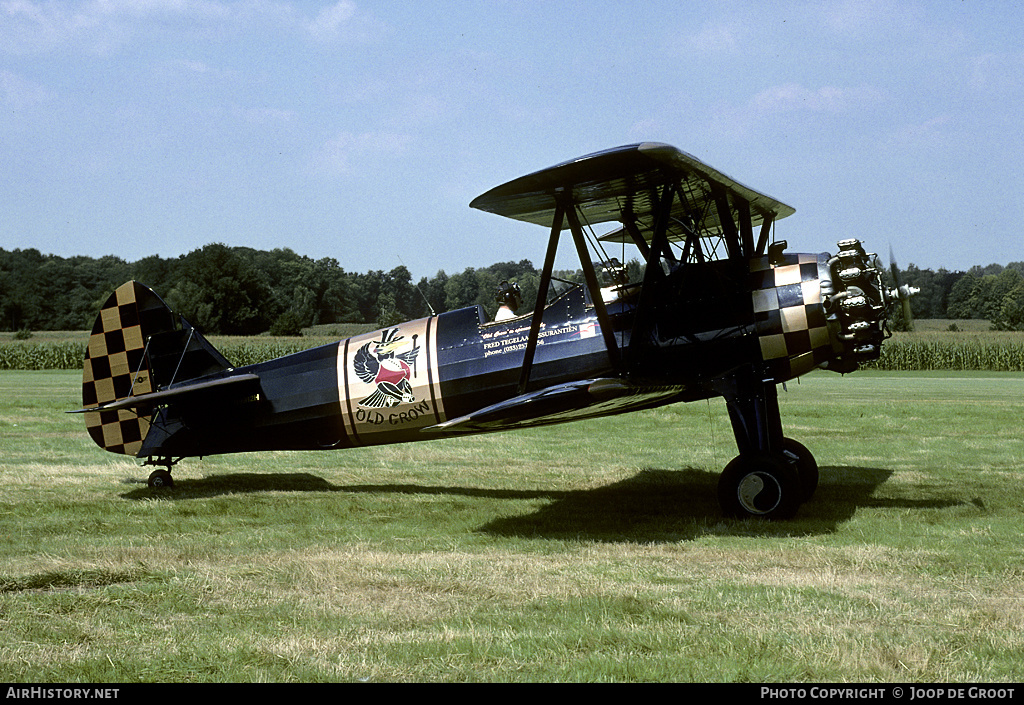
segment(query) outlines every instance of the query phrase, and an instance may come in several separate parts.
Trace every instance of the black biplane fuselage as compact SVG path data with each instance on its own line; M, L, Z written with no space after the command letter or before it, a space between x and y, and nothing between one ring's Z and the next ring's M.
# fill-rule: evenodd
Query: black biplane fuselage
M794 209L752 190L668 145L643 143L589 155L507 183L480 196L471 206L551 228L535 310L505 321L488 321L481 306L462 308L247 367L234 368L184 319L178 320L156 294L135 281L118 288L103 307L90 338L83 380L83 406L89 431L99 446L165 467L151 474L152 485L170 484L170 467L184 457L248 451L326 449L413 441L568 421L718 396L726 399L740 455L724 470L718 491L724 512L733 516L790 517L813 493L819 477L813 457L802 445L783 435L775 385L820 367L845 373L878 356L894 291L885 288L873 257L855 240L841 241L838 255L786 253L784 241L769 244L773 223ZM642 280L602 282L587 248L603 242L626 242L636 247L645 266ZM579 254L585 281L547 302L556 251L563 230L568 231ZM622 227L596 239L590 226L611 220Z

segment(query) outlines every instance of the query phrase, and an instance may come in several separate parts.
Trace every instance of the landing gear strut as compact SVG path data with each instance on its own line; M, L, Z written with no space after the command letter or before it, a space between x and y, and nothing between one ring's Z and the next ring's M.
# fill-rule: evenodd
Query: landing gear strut
M819 476L818 467L810 451L797 441L783 436L776 386L773 382L763 382L748 376L736 378L724 394L740 454L726 466L719 480L718 495L722 511L727 517L783 520L793 518L802 503L810 499L817 488Z
M794 464L798 472L801 484L803 502L809 501L813 496L817 488L819 480L819 470L815 459L808 449L799 442L787 437L783 439L783 447L782 452L789 462Z
M145 466L162 466L162 468L155 470L149 475L148 482L148 487L156 489L168 488L173 488L174 482L171 473L171 469L181 459L175 460L170 457L165 457L157 460L148 459L142 464Z

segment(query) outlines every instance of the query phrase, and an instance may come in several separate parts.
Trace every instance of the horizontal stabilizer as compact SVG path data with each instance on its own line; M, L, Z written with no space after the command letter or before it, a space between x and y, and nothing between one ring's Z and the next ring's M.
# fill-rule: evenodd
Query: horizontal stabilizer
M170 389L127 397L122 399L92 407L74 410L66 413L77 413L115 411L125 409L150 409L173 402L185 402L200 395L214 391L220 391L230 388L233 395L240 395L257 391L259 387L259 377L254 374L241 374L218 379L184 384Z
M465 415L422 429L424 433L453 434L503 430L520 427L558 423L657 406L677 400L683 390L679 387L639 387L615 378L600 378L571 382L524 394Z

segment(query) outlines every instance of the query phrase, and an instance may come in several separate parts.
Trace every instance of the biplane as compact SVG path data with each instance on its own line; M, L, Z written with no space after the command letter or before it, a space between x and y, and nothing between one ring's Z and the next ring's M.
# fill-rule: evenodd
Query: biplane
M535 306L492 322L479 304L441 313L254 365L234 367L204 336L145 285L133 281L120 286L102 307L91 334L84 365L82 410L90 436L105 450L136 457L152 468L150 486L173 486L171 470L182 458L251 451L337 449L441 438L566 422L716 397L725 399L738 452L721 473L717 494L726 516L789 519L815 492L819 477L812 452L783 432L776 387L817 368L846 373L879 356L891 307L901 294L885 285L879 263L855 238L839 241L837 254L793 254L774 235L776 221L794 213L794 208L745 186L679 149L660 143L640 143L589 154L499 185L471 201L472 208L548 228L549 238ZM558 245L567 231L579 257L584 282L550 296ZM602 253L617 244L636 248L644 273L633 282Z

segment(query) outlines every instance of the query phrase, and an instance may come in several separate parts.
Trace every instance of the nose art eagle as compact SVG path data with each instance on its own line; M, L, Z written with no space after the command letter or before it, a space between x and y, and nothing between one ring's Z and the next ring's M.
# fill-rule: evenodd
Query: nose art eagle
M368 384L376 384L376 390L358 404L365 408L382 408L415 401L410 381L412 370L420 349L416 341L416 334L409 342L400 334L397 328L382 332L380 341L372 341L365 344L356 352L353 362L354 370L359 379ZM409 350L399 353L395 351L411 345Z

